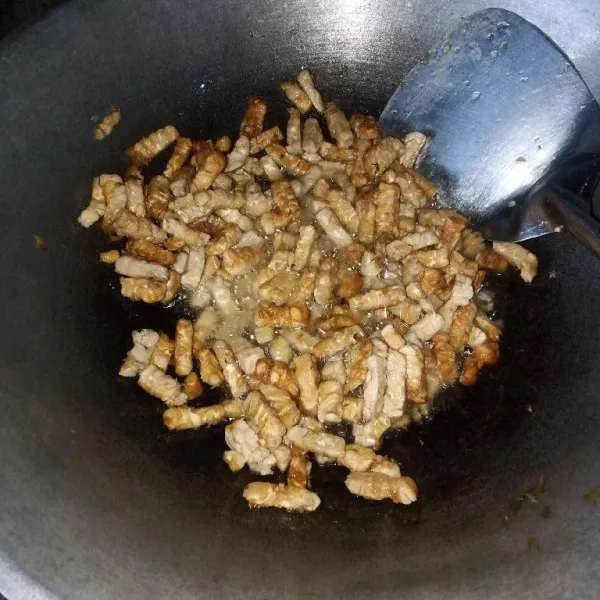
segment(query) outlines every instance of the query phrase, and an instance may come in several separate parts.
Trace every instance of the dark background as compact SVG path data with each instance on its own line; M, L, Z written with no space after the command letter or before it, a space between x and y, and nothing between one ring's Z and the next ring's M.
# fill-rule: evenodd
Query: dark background
M0 0L0 38L4 37L12 28L19 26L24 26L32 20L40 16L48 10L65 1L63 0ZM6 598L0 593L0 600L6 600Z
M65 1L63 0L0 0L0 37L3 37L11 29L41 15L49 9Z

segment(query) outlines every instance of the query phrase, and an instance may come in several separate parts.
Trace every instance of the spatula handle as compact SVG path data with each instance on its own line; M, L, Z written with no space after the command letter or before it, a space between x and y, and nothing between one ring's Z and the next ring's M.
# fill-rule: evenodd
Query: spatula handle
M549 214L558 222L563 224L566 229L570 232L586 247L600 257L600 220L595 216L600 210L600 179L597 179L595 187L590 200L586 200L580 195L561 187L549 187L546 199Z

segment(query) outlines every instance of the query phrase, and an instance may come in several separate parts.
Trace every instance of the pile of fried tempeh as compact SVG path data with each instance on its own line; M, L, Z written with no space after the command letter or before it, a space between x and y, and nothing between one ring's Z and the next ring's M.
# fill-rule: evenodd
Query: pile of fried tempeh
M426 414L438 389L456 383L473 384L482 366L498 361L500 329L477 305L486 270L505 271L510 263L530 282L537 270L536 257L515 243L486 243L461 214L432 206L437 190L412 168L427 141L420 132L409 133L403 140L381 136L376 119L358 114L347 118L334 102L324 102L307 70L281 86L292 104L285 134L277 127L262 129L268 103L251 97L234 145L227 136L214 141L184 139L173 125L154 132L127 150L131 163L124 176L102 174L93 181L91 202L78 219L85 228L101 219L105 232L122 240L122 251L110 250L100 255L120 276L122 294L134 301L169 304L181 293L198 312L195 321L180 319L173 337L147 329L133 332L133 343L119 374L138 378L139 386L168 405L163 422L171 430L191 429L228 421L224 433L229 450L222 457L234 472L245 467L263 475L287 470L287 485L257 482L248 485L243 494L251 505L311 511L320 506L319 496L309 489L310 456L320 463L334 462L350 471L345 483L351 492L374 500L388 498L407 505L417 499L416 485L392 459L376 453L386 429L402 427ZM170 145L174 147L163 174L145 182L141 170ZM196 407L204 385L225 387L222 404ZM353 443L329 432L330 424L352 423Z

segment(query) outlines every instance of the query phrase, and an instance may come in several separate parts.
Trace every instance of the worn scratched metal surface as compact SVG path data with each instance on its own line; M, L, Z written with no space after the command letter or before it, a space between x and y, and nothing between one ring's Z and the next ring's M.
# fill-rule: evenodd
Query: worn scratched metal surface
M104 238L81 231L73 222L87 197L92 174L123 168L117 152L150 129L171 121L192 135L214 135L224 121L237 126L248 93L274 97L277 83L307 64L316 71L321 88L345 108L379 114L398 82L430 47L465 16L485 6L484 2L333 0L253 3L239 0L205 3L190 0L73 2L20 35L7 37L0 47L0 109L3 116L3 143L0 147L2 276L0 363L0 590L11 600L55 597L81 600L189 598L388 598L513 600L519 598L596 600L600 582L596 509L583 503L582 494L600 481L599 370L600 268L596 259L565 235L530 242L540 259L540 277L527 289L516 276L498 293L498 314L507 320L502 362L471 393L460 396L429 424L387 442L386 447L421 484L422 502L412 509L363 502L344 493L338 470L315 469L314 485L323 495L323 508L311 517L247 510L240 494L248 476L232 475L219 460L223 442L220 430L172 435L162 430L158 404L114 376L129 344L128 331L141 325L172 326L165 315L127 305L109 285L111 278L96 258ZM568 52L598 97L598 3L560 2L504 2L549 33ZM544 470L549 484L542 500L553 510L547 519L531 503L506 522L507 505ZM105 143L92 141L90 115L101 114L114 103L123 107L124 121ZM46 250L34 249L32 232L45 235ZM527 537L539 537L541 552L527 552Z

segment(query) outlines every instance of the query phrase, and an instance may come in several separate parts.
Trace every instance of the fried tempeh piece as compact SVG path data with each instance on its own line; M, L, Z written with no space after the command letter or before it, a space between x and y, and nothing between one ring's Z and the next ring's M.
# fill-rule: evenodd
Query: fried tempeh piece
M321 370L321 374L322 380L333 380L338 382L342 387L345 383L346 377L345 367L341 356L335 356L325 361Z
M244 166L250 154L251 146L250 140L245 136L240 136L236 142L233 148L227 156L227 163L224 169L224 172L229 173L236 171Z
M334 459L339 459L344 455L346 443L342 437L320 431L311 431L310 429L296 425L288 430L286 436L289 442L302 450Z
M248 393L249 389L234 355L227 343L222 340L216 340L213 345L212 349L219 362L221 368L226 382L227 383L234 398L238 398Z
M286 429L291 428L299 422L301 417L301 413L296 404L288 394L280 388L273 385L260 383L259 388L260 391L274 410L281 422L285 425Z
M400 333L396 329L392 323L389 323L381 329L381 335L384 340L389 347L394 350L398 350L402 348L406 343L406 342Z
M442 230L439 237L441 245L446 247L450 250L455 250L461 240L463 230L465 229L468 223L464 218L451 217L450 217L445 220Z
M476 259L479 266L485 269L497 272L504 272L508 267L508 260L501 255L490 248L486 248L477 253Z
M250 154L256 154L264 150L269 146L283 140L284 138L283 134L278 126L275 126L262 132L254 138L250 140ZM264 170L265 166L265 162L261 161Z
M315 344L319 341L318 337L304 330L299 330L281 330L280 333L283 337L292 347L297 352L302 353L306 353L311 351Z
M234 450L228 450L223 453L223 460L228 466L232 472L238 472L245 466L246 462L242 454Z
M275 411L267 402L262 394L256 390L249 393L244 401L244 413L246 418L266 447L269 451L273 451L280 446L287 429L285 425L280 421Z
M299 403L304 412L312 416L316 416L318 407L318 396L319 374L315 357L310 354L302 354L293 358L293 363L298 384L299 390Z
M406 358L402 353L396 350L389 350L386 362L386 388L382 410L390 419L400 418L404 413L404 408L406 397L405 383L406 381Z
M449 334L450 334L450 341L456 353L461 353L468 343L477 309L474 303L471 302L466 305L457 308L452 318Z
M363 419L368 422L374 419L382 411L386 386L386 359L373 353L366 361L367 371L364 387L363 398L364 398L363 413Z
M361 291L363 284L363 279L359 274L353 271L346 269L339 273L338 277L337 296L343 299L354 297Z
M391 426L391 419L384 413L382 412L372 420L363 425L364 424L357 423L353 425L353 433L356 444L372 448L379 448L382 442L382 436Z
M92 184L92 191L89 205L84 209L82 211L77 219L80 225L87 228L100 219L104 215L106 207L106 200L101 181L102 177L108 177L117 182L121 182L121 177L117 175L106 175L99 177L94 177Z
M290 182L286 180L280 180L271 183L271 188L272 198L281 214L288 216L298 214L301 210Z
M174 176L186 163L190 155L192 148L192 139L181 137L176 140L172 155L169 160L163 173L166 178L172 180Z
M416 338L422 342L425 342L431 339L438 331L444 327L444 318L440 315L436 313L429 313L424 315L421 319L411 326L408 333L416 336Z
M354 444L347 444L344 455L340 461L340 464L345 467L354 472L364 472L368 470L374 462L378 456L372 449L362 446Z
M316 358L321 359L329 357L342 352L349 348L357 342L356 338L364 335L363 331L359 326L354 325L332 333L318 342L312 349L312 353Z
M284 363L276 360L266 358L262 358L257 361L254 374L257 379L264 383L276 386L283 390L293 398L297 398L300 392L299 383L295 372Z
M324 111L324 115L330 135L340 147L347 148L351 146L354 140L354 136L349 122L344 114L334 102L328 102L325 107Z
M406 298L406 294L403 285L385 287L381 289L371 291L361 294L349 299L349 305L351 310L356 311L369 311L374 309L396 305Z
M237 247L230 248L223 253L222 266L225 270L233 276L245 275L249 273L260 264L265 254L263 245L253 245L249 246Z
M148 216L156 220L161 220L165 215L168 209L171 198L170 184L166 177L160 175L153 178L148 185L146 192L146 211Z
M192 359L192 352L194 328L192 322L186 319L181 319L177 322L175 336L174 359L175 371L178 376L184 377L190 374L193 368Z
M402 141L404 145L404 151L399 160L400 164L411 169L414 166L427 141L427 137L420 132L415 131L408 134L404 137Z
M116 181L108 179L101 185L105 200L105 206L103 216L103 228L106 233L110 233L114 226L114 223L127 206L127 199L126 188L120 179Z
M320 332L327 332L338 329L342 329L347 327L351 327L357 325L357 321L349 315L345 314L336 314L331 317L324 320L318 322L317 326Z
M207 244L206 249L206 254L216 256L223 254L227 250L236 244L241 240L243 233L236 225L231 224L226 226L214 240Z
M260 359L265 357L263 349L257 346L248 340L238 335L234 336L230 336L228 341L231 348L234 353L239 365L244 373L247 375L253 375L256 367L256 362Z
M243 404L241 400L229 400L221 404L198 408L192 408L188 406L180 406L167 409L163 414L163 421L166 427L170 430L178 430L195 429L205 426L210 426L218 424L228 419L235 419L243 416Z
M224 383L225 379L218 360L214 353L209 349L201 347L195 350L196 355L200 363L200 374L202 382L203 382L213 387L217 387Z
M149 364L141 373L137 384L148 393L160 399L169 406L179 406L186 403L188 398L182 391L180 385L177 380L167 375L155 365Z
M407 345L399 351L405 356L406 362L406 395L408 400L415 404L424 404L427 400L427 387L425 379L423 354L420 349L411 345Z
M167 234L156 225L146 218L139 216L128 210L121 210L113 223L111 228L115 235L140 240L147 240L156 243L161 243L167 238Z
M312 75L308 69L304 69L297 75L297 80L303 90L310 100L312 104L318 112L322 113L325 107L321 95L315 87Z
M358 423L362 420L362 416L364 401L363 399L359 397L345 396L342 403L342 420L349 423Z
M261 445L258 437L255 431L243 419L239 419L225 426L225 439L229 448L239 453L252 471L263 475L271 474L277 461L274 455Z
M180 136L178 130L174 127L170 125L153 132L148 136L141 139L132 147L126 152L131 161L136 165L142 166L146 165L161 152L176 141Z
M442 383L446 385L451 385L455 383L458 378L458 367L456 361L456 352L454 347L450 340L450 336L448 332L440 331L434 335L432 340L433 344L432 349L436 364L436 371Z
M290 345L285 338L281 337L276 337L271 343L269 349L269 353L271 358L275 360L289 364L291 361L294 355L293 351Z
M279 143L270 143L265 149L268 155L280 166L292 175L296 176L305 175L309 172L311 165L305 160L295 155L291 154Z
M397 234L397 222L399 191L398 187L393 184L388 184L381 181L376 190L374 198L376 207L375 220L376 235Z
M439 240L437 235L431 230L425 230L427 231L411 233L399 239L391 242L386 246L386 253L389 258L396 261L401 261L415 251L438 244Z
M144 278L138 278L120 277L121 293L124 297L134 301L142 301L146 303L155 303L163 300L167 290L167 284L164 282L156 281Z
M266 115L268 105L266 101L254 96L249 99L243 119L240 125L239 135L252 139L262 132L264 120Z
M286 130L287 151L292 154L301 155L302 153L302 140L301 135L302 127L300 110L293 108L289 112L289 117Z
M335 285L335 278L334 274L336 269L336 263L334 259L327 258L322 261L316 274L316 278L314 288L314 298L318 305L326 305L331 301Z
M165 333L160 334L157 342L153 349L150 362L159 368L163 371L166 371L170 364L174 353L174 343Z
M330 190L327 195L326 199L343 226L351 233L356 234L358 230L359 222L359 217L357 212L353 205L348 201L344 193L338 190Z
M391 477L382 473L362 472L351 472L346 479L345 482L347 489L354 494L373 500L391 499L393 502L407 505L417 501L417 488L415 483L410 477Z
M255 321L256 326L267 326L287 328L301 328L308 324L310 315L308 309L303 306L281 306L263 305L258 306Z
M124 377L135 377L149 364L155 347L159 339L159 334L152 330L147 329L132 332L133 348L128 352L118 374Z
M394 162L404 151L404 147L401 141L396 138L390 137L386 137L378 141L365 152L364 157L364 162L367 173L370 179L373 180L377 177L381 176L387 169L391 167Z
M126 245L126 249L127 253L134 257L147 261L151 263L156 263L165 267L170 267L174 265L176 259L174 254L158 245L145 240L130 240Z
M338 423L341 422L342 414L343 390L342 385L339 381L331 380L322 381L319 385L319 393L318 420L323 423L328 422Z
M197 231L191 228L174 218L165 218L162 222L162 227L165 232L185 242L186 245L192 248L205 247L211 236L203 232Z
M203 387L199 377L196 372L192 372L187 375L184 381L183 387L183 391L190 400L197 398L203 391Z
M459 381L464 385L474 385L478 377L479 371L484 365L491 364L495 364L498 360L500 356L499 351L499 346L497 342L487 341L474 348L472 355L466 357L464 361L462 370Z
M433 294L440 296L446 294L448 290L448 286L444 271L440 269L426 267L420 284L423 292L426 296Z
M345 392L352 392L364 383L368 371L367 362L372 353L373 349L372 342L368 339L358 341L353 347L351 347L345 359L346 369L346 375Z
M100 259L102 263L109 264L114 264L119 260L120 254L118 250L113 250L115 249L100 253Z
M225 156L221 153L215 150L208 154L193 180L191 184L191 192L197 192L207 190L212 184L218 175L228 166L228 162Z
M374 239L376 224L377 207L375 203L371 201L367 201L360 215L360 219L358 225L357 236L361 243L372 243Z
M283 81L280 86L288 98L299 110L303 114L307 112L312 107L312 103L309 97L297 83L290 81Z
M294 269L301 272L306 266L308 262L316 236L316 230L314 226L311 225L301 226L299 232L300 233L295 251L294 262Z
M379 129L377 121L373 116L368 116L356 114L351 116L349 121L352 129L356 137L361 140L375 140L379 139L380 135Z
M204 248L196 248L190 250L182 276L182 284L185 289L193 292L199 285L202 279L206 263L206 254Z
M518 244L509 242L501 242L493 241L493 250L502 256L512 265L519 269L522 279L530 284L537 273L538 263L537 259L534 254L528 251L522 246Z
M122 116L120 109L114 109L109 113L108 113L94 129L94 136L96 140L102 140L110 135L115 127L120 123Z
M339 220L330 208L327 207L322 209L317 213L316 218L317 221L327 236L336 246L341 248L350 244L353 242L352 237L348 231L344 228Z
M315 118L309 117L304 123L302 137L302 145L304 153L315 155L317 153L323 140L323 134L319 124Z
M480 312L476 314L474 320L475 324L480 328L491 341L498 342L500 339L502 333L501 329L494 324L491 320L481 313Z
M296 447L292 447L291 452L291 458L287 478L288 485L300 488L307 488L312 465L306 454Z
M264 482L252 482L246 486L243 493L244 497L252 507L271 507L282 508L290 511L307 512L311 512L317 509L320 504L320 499L318 495L304 488L291 485L287 486Z

